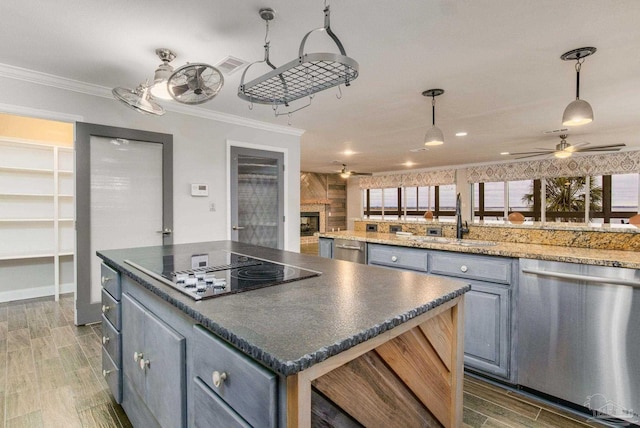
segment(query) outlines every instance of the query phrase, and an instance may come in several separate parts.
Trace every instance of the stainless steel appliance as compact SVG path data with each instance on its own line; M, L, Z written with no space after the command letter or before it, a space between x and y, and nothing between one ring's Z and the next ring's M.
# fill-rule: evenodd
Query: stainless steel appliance
M521 259L518 307L518 384L558 398L591 410L599 418L639 424L640 417L640 270Z
M342 239L334 239L333 257L334 259L343 260L364 264L366 263L366 242Z
M278 263L228 251L219 250L198 254L176 254L131 260L125 260L126 263L144 272L150 276L174 288L196 300L212 298L290 282L320 275L320 272L312 271L289 265Z

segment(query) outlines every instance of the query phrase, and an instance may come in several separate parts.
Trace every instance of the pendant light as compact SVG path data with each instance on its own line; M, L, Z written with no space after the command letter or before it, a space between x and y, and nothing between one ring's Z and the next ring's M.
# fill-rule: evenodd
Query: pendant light
M443 94L445 90L441 89L430 89L423 92L422 95L426 97L432 97L432 127L428 129L425 135L424 142L425 146L432 146L441 145L444 143L444 139L443 132L439 128L435 126L435 97Z
M561 55L561 59L565 61L574 60L576 61L575 67L576 71L576 99L567 106L563 115L562 124L566 126L575 126L587 124L593 121L593 110L589 103L579 98L580 80L580 74L581 66L585 58L595 53L597 48L593 47L584 47L582 48L575 49Z

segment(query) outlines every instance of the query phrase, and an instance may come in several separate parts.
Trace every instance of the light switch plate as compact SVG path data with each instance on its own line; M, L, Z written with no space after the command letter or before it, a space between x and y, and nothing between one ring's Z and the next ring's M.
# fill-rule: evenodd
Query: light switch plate
M207 196L209 195L208 186L207 184L202 184L192 183L191 186L191 195L194 196L198 197Z

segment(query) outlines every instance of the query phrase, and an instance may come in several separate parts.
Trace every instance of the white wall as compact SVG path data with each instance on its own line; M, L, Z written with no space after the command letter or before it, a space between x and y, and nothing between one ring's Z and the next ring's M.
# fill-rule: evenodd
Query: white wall
M266 130L168 111L161 117L143 115L127 108L113 99L7 77L0 76L1 112L30 115L60 120L74 117L85 122L173 134L174 178L174 243L181 243L227 239L227 177L226 141L229 140L276 148L280 151L286 150L288 162L285 172L288 205L286 213L285 249L299 252L299 211L300 135L283 127L284 133L274 127ZM209 197L199 198L190 196L190 183L209 183ZM208 211L211 203L215 203L215 212ZM215 99L209 102L216 104Z
M354 219L361 219L363 212L363 202L362 191L359 186L359 178L355 177L351 177L347 179L347 187L346 191L347 197L346 205L347 227L348 230L354 230Z

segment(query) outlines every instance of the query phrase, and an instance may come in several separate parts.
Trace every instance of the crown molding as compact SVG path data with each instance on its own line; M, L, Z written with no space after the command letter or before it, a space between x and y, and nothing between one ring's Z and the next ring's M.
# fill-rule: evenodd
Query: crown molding
M111 89L106 87L37 71L0 63L0 77L23 81L104 98L112 98ZM193 106L175 103L162 103L165 110L173 112L225 123L289 135L300 136L306 131L303 129L269 123L234 115Z

